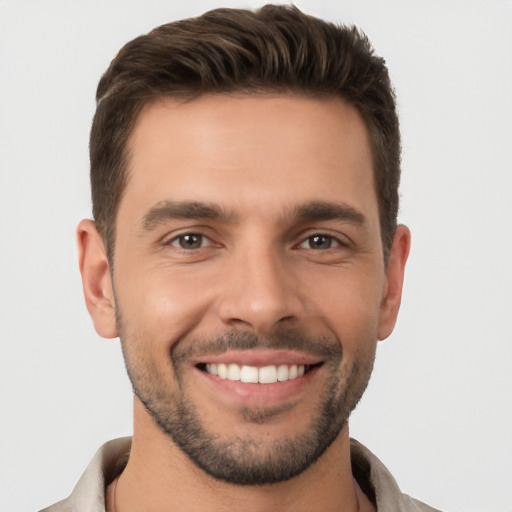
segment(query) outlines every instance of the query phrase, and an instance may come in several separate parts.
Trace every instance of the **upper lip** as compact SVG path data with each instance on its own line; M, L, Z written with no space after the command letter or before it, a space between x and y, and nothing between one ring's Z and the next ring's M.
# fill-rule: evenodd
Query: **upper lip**
M236 351L232 350L221 354L211 355L206 355L194 358L192 365L207 364L237 364L240 366L250 366L261 367L273 365L313 365L323 362L317 357L288 350L253 349L253 350Z

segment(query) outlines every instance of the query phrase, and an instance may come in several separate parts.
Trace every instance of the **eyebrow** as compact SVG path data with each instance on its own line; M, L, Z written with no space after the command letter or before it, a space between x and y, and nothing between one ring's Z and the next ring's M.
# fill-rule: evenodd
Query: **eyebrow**
M173 219L201 219L214 220L227 223L233 223L238 218L235 214L227 211L216 204L193 201L176 202L170 201L161 201L148 210L142 219L141 225L144 231L151 231L161 224ZM344 203L317 201L312 201L291 208L285 218L294 218L300 221L305 222L324 220L337 220L363 226L367 223L366 218L362 213L351 206Z
M361 226L367 225L367 219L362 213L353 207L344 203L313 201L298 206L292 209L292 216L300 220L305 221L334 220L338 220Z
M207 203L192 201L179 202L167 201L161 201L147 211L143 218L141 223L143 230L150 231L166 221L174 219L200 219L217 220L225 222L233 222L236 217L232 214L227 212L216 204Z

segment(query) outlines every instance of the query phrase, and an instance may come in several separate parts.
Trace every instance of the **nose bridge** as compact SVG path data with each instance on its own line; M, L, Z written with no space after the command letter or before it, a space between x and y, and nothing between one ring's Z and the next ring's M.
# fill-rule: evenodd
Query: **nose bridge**
M232 325L239 324L249 327L260 333L267 332L278 323L285 320L290 321L300 314L300 300L295 291L292 268L286 264L284 251L275 245L260 239L243 245L236 250L230 259L228 272L229 276L224 283L220 307L220 314L223 321Z

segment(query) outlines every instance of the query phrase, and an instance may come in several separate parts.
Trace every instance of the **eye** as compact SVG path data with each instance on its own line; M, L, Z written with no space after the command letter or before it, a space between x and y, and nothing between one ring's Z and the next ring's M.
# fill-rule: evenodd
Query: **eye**
M192 250L201 248L205 246L209 242L208 238L203 235L194 233L187 233L178 236L172 239L168 244L183 249L188 250Z
M331 248L335 246L339 246L340 242L335 238L331 236L323 234L316 234L309 237L303 241L300 245L301 248L317 250L326 250Z

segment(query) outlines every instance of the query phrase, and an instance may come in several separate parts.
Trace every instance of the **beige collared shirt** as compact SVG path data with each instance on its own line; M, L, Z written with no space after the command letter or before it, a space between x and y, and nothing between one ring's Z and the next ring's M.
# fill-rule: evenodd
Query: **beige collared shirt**
M98 450L69 497L64 500L42 510L39 512L105 512L105 491L107 486L122 470L131 446L131 438L127 437L107 442ZM355 440L351 440L351 453L353 473L362 490L376 505L378 512L438 512L440 511L402 494L396 482L390 473L380 460L364 446Z

